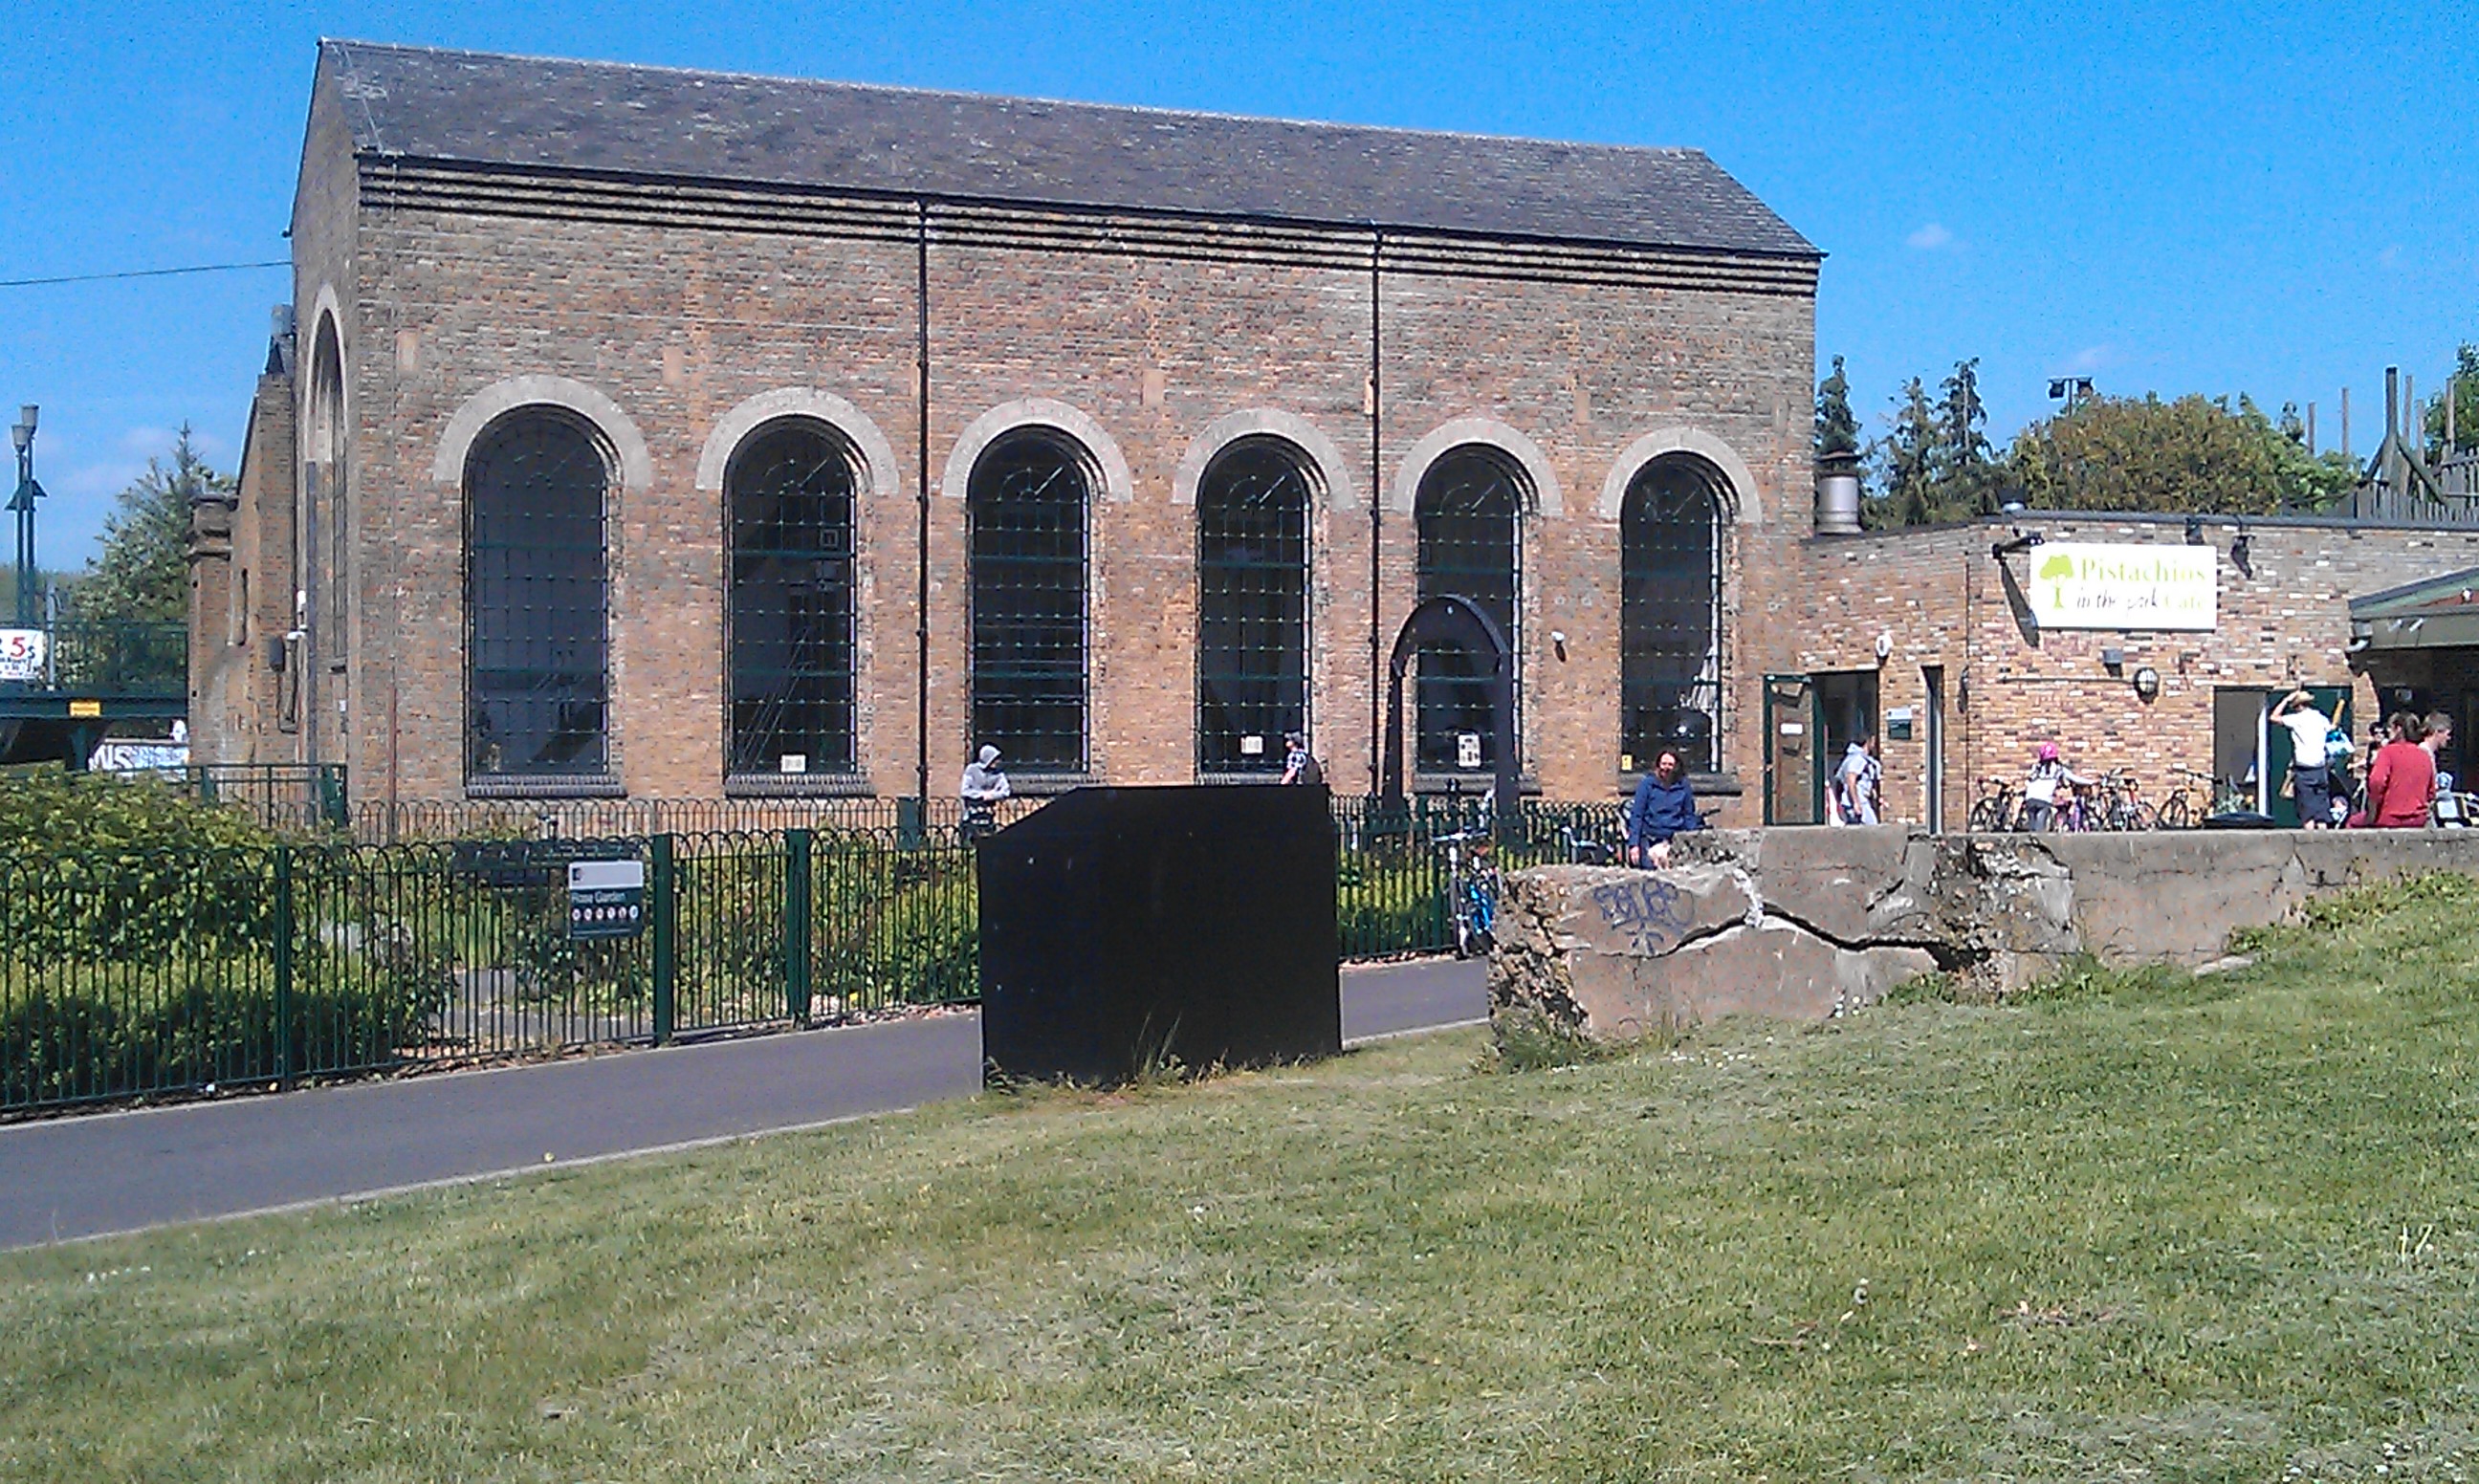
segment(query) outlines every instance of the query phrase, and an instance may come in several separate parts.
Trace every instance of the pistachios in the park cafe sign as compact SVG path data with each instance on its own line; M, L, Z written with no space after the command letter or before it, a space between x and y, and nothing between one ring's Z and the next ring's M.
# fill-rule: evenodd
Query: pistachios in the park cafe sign
M2100 629L2211 630L2216 623L2216 550L2210 546L2053 543L2030 549L2028 595L2034 619L2042 627Z

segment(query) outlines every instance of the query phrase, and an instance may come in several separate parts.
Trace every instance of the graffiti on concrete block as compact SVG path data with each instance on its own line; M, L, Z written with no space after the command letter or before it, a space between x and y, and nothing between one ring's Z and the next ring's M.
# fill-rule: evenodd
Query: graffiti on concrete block
M1624 935L1638 951L1647 955L1664 954L1681 944L1691 922L1691 905L1686 894L1670 883L1654 877L1642 877L1593 887L1590 896L1605 926Z

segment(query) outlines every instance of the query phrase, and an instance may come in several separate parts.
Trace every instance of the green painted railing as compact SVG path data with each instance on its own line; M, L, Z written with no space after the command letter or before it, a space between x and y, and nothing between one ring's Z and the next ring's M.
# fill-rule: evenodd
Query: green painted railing
M184 852L137 847L106 857L25 856L0 862L0 1112L447 1064L600 1042L658 1042L715 1032L844 1022L904 1006L965 1003L978 998L978 902L973 851L942 831L861 829L585 838L558 835L366 846L300 840L259 847ZM1338 929L1345 959L1443 951L1452 942L1439 836L1481 823L1471 803L1346 800L1336 803ZM647 866L642 933L632 937L572 937L566 870L573 859L635 859ZM1495 847L1501 867L1565 858L1572 837L1613 838L1616 806L1527 805L1519 836Z
M0 681L0 687L19 692L57 693L100 700L184 700L187 695L188 629L183 624L100 622L63 620L47 626L46 655L39 678Z

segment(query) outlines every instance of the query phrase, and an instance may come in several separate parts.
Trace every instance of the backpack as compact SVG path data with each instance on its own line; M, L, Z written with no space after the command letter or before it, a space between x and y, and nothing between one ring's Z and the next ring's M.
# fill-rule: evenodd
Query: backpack
M1325 780L1321 766L1316 758L1312 755L1306 756L1295 781L1301 784L1316 786L1323 785Z

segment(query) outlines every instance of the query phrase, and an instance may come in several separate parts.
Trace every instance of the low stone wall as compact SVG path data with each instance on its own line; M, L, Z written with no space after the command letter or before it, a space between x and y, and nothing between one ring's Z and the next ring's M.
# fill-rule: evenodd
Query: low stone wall
M1873 1001L1900 983L1935 969L1960 975L1994 996L2051 970L2064 956L2087 952L2108 961L2202 964L2223 955L2233 931L2279 922L2309 896L2366 882L2439 869L2479 873L2479 831L2189 832L2115 834L1936 835L1896 827L1716 832L1681 838L1678 862L1661 872L1555 865L1512 873L1501 904L1491 978L1493 1013L1534 1012L1598 1038L1627 1038L1736 1012L1817 1020Z

